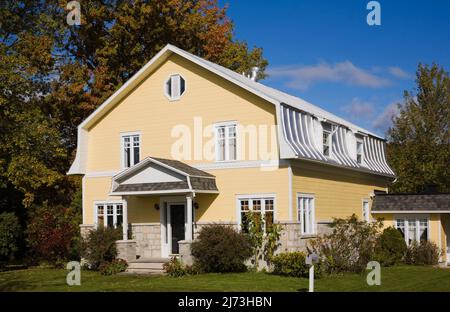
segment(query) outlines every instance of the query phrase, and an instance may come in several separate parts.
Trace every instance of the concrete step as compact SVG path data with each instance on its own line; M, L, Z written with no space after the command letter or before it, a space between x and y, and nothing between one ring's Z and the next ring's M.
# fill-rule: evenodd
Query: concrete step
M169 260L170 259L160 258L153 258L149 259L140 259L133 261L128 262L128 267L126 271L127 273L150 274L164 274L164 270L163 267L164 263L168 262Z

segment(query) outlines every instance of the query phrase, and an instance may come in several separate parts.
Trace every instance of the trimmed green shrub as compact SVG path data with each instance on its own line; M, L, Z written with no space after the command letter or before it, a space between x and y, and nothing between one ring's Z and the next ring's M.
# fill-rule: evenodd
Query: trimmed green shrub
M300 277L309 277L309 266L305 263L306 258L306 254L302 252L287 252L285 253L281 253L272 257L273 271L274 274L287 276ZM314 266L315 277L319 277L321 272L321 267L320 263L316 263Z
M396 229L392 227L387 227L377 239L377 243L375 249L375 253L374 260L378 261L382 266L391 266L400 263L403 259L405 255L407 247L405 241L400 232Z
M86 238L82 242L82 257L86 259L89 268L94 270L98 270L101 264L105 262L110 263L116 258L117 254L116 241L122 239L122 230L120 227L116 229L108 227L99 226L97 229L90 231Z
M4 212L0 214L0 264L13 260L15 255L19 248L18 246L20 237L21 229L17 216L13 213Z
M434 265L438 264L440 251L438 246L435 243L427 241L421 241L420 243L414 242L408 247L406 252L405 259L405 264L424 265Z
M111 275L123 272L127 269L128 265L126 261L122 259L114 259L110 262L104 262L100 264L99 268L99 272L103 275Z
M374 259L374 252L378 234L383 224L380 220L370 223L358 220L355 214L345 219L335 219L331 225L332 229L332 233L320 236L308 242L311 250L320 255L324 271L328 273L355 272L361 272L365 271L368 262Z
M225 225L213 224L201 228L197 240L192 243L191 248L191 252L194 258L196 265L201 272L239 272L246 271L245 261L249 259L252 255L252 245L247 235L242 233L237 232L234 228Z

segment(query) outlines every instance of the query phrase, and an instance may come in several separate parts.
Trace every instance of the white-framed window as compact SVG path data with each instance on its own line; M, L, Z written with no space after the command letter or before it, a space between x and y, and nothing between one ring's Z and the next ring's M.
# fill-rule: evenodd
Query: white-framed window
M331 152L331 142L332 138L331 136L332 128L331 124L327 123L323 123L323 134L322 132L323 138L323 154L326 156L330 156Z
M136 164L140 161L140 153L141 155L140 149L141 145L140 138L140 133L126 133L121 135L122 157L122 168L128 168Z
M356 144L356 159L358 164L362 164L364 159L363 148L363 140L358 138L357 137Z
M170 100L177 100L181 98L181 97L184 93L186 89L186 83L184 78L179 74L172 74L165 82L164 88L165 92L165 94L169 99Z
M237 130L236 132L237 127L235 122L228 123L221 123L215 125L215 134L216 142L215 146L216 156L216 161L233 161L237 159Z
M315 203L313 194L297 194L298 201L297 202L297 219L300 223L301 231L302 234L316 234L315 215Z
M95 204L95 223L96 227L103 225L105 227L113 227L115 228L122 225L123 221L123 203L119 202L102 202Z
M397 216L395 220L395 226L400 232L404 238L406 243L409 246L413 242L427 241L429 237L429 218L426 216Z
M247 232L248 230L250 213L256 214L256 221L258 225L262 227L264 234L272 226L274 222L275 204L275 195L243 195L238 197L237 201L238 205L238 214L239 224L242 231Z
M369 200L367 199L363 199L362 204L362 211L363 221L369 222L370 220L370 215Z

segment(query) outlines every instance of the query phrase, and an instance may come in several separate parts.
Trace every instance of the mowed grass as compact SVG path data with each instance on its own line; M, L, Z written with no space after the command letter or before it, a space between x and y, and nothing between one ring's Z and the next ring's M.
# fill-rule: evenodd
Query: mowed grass
M289 292L306 291L308 286L308 280L303 278L283 277L270 274L249 272L245 273L221 274L205 274L175 278L164 276L151 276L125 275L103 276L96 272L88 271L81 271L81 286L67 286L66 281L67 270L43 269L31 269L2 272L0 274L0 291L134 291L236 291L240 292L253 291L285 291ZM382 268L381 286L368 286L366 282L366 274L349 274L326 276L315 281L315 291L383 291L387 292L394 291L450 291L450 269L416 266L397 266L389 268Z

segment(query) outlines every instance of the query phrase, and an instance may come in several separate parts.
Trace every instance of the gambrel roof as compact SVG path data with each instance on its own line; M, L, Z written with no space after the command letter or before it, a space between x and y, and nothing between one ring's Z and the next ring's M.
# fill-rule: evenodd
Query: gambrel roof
M165 47L119 89L90 115L78 128L78 145L76 158L68 173L73 174L86 174L85 166L87 154L87 141L86 137L88 129L104 116L107 112L128 95L130 91L142 81L171 55L176 54L194 63L211 72L275 105L277 115L279 150L280 159L303 159L322 162L327 164L345 167L361 171L365 171L393 178L394 173L385 161L385 140L375 134L299 98L261 84L231 70L201 58L169 44ZM332 142L332 153L329 157L322 154L321 121L325 121L333 125ZM362 164L356 163L356 136L362 137L365 157Z

